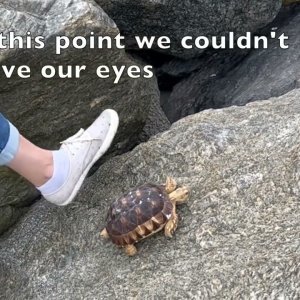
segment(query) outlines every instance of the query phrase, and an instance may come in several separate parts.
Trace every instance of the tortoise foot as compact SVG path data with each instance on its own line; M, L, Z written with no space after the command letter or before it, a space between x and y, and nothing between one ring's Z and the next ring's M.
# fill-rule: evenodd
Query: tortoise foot
M177 186L176 182L173 178L169 177L168 176L166 182L165 186L166 192L169 194L174 191L175 191Z
M108 233L105 227L100 233L100 237L104 239L108 239L109 237Z
M166 223L164 231L165 231L165 236L170 238L172 237L174 233L177 228L178 222L178 218L177 214L173 214L173 215L170 220Z
M137 252L137 250L135 246L133 245L128 245L126 246L125 247L125 253L129 256L134 256Z

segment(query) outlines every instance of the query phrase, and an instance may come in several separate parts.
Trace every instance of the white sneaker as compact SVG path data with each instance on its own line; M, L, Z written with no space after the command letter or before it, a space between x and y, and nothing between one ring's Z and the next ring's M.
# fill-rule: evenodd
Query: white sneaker
M119 123L118 114L113 110L107 109L96 119L90 127L85 130L80 129L78 133L61 143L62 144L61 148L67 153L70 161L70 168L68 176L65 183L63 185L58 191L52 194L44 196L45 199L57 205L62 206L69 204L76 196L88 172L95 162L107 151L110 146L117 131Z

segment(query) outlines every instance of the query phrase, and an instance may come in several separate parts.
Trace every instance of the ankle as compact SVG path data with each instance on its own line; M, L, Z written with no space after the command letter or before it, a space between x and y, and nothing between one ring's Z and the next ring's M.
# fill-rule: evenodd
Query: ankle
M35 186L41 186L51 178L54 172L53 156L51 151L40 148L36 146L20 135L19 147L14 159L7 165L12 169L25 178Z
M43 173L43 178L41 178L41 184L37 185L40 186L44 184L50 179L52 178L54 172L54 168L53 155L52 151L45 150L45 152L43 156L44 158L43 160L44 164Z
M50 151L50 160L48 156L48 162L44 168L44 182L41 184L36 186L41 192L44 195L48 195L53 193L60 189L64 184L69 174L70 164L69 158L66 152L62 149L57 151Z

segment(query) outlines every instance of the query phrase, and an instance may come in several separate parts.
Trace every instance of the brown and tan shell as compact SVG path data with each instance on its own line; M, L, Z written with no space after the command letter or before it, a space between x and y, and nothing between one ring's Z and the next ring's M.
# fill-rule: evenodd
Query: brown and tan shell
M173 206L163 186L151 184L145 184L125 194L112 204L108 212L106 230L112 241L114 243L120 246L124 246L129 244L133 244L138 241L160 230L171 217Z

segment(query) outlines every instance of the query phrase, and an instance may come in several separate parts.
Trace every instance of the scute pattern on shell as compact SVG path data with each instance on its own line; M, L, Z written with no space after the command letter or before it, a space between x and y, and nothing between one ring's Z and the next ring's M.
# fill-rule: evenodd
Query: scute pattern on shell
M113 203L108 211L106 228L109 235L114 243L120 245L124 245L133 243L143 238L159 228L166 222L171 214L173 206L163 186L151 184L146 184L144 185L132 190L125 194Z

